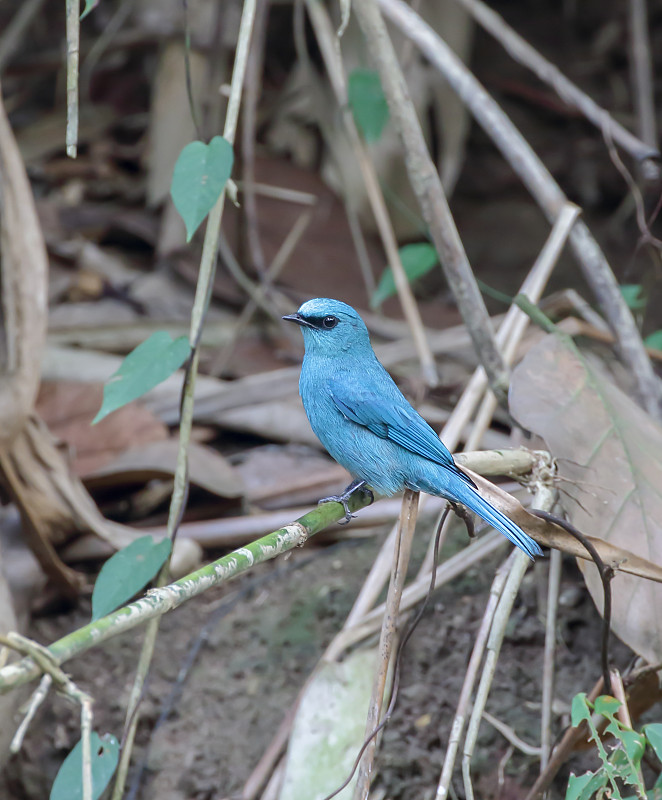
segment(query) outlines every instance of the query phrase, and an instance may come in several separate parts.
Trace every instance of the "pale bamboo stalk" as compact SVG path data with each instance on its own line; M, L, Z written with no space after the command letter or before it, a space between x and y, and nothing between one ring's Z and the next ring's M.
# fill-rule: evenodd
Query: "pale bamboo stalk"
M318 41L329 79L339 107L342 111L342 120L364 181L366 191L389 265L392 271L399 300L413 339L426 383L435 387L438 383L435 361L425 335L425 331L415 298L402 264L396 239L378 177L367 147L360 135L348 104L347 88L339 45L326 8L317 0L306 0L306 7Z
M561 577L562 555L560 551L552 549L550 555L549 569L544 657L543 662L542 693L541 724L541 757L540 772L544 772L549 760L553 741L551 727L554 684L554 670L557 632L556 627L559 591Z
M514 560L494 617L487 644L487 653L464 743L462 762L462 771L466 800L473 800L474 796L471 778L471 762L484 709L494 676L501 647L505 635L507 623L522 580L531 561L519 548L515 553ZM533 505L538 509L548 510L553 507L556 492L545 484L538 484Z
M508 374L496 344L490 319L453 218L436 168L431 158L393 46L376 0L364 0L354 5L354 14L364 35L368 51L379 72L393 123L401 139L409 180L439 256L442 267L463 319L470 333L478 358L486 370L492 389L501 401L505 402L508 383Z
M635 136L611 116L591 98L565 76L556 65L550 62L521 36L495 11L480 0L456 0L469 11L476 21L500 43L514 60L528 68L543 82L551 86L565 103L577 109L594 125L601 131L604 127L606 114L609 132L614 141L634 158L641 161L658 156L655 141L642 140Z
M379 661L370 701L366 725L366 737L372 736L379 722L383 706L387 677L394 647L401 598L404 587L416 523L419 494L407 489L404 494L399 524L398 543L394 553L391 577L386 602L378 651ZM369 794L372 770L376 749L375 737L373 737L364 752L360 763L354 795L355 800L366 800Z
M467 717L471 697L485 649L496 610L515 557L513 550L506 560L497 570L480 627L477 633L468 667L466 671L450 733L443 766L436 794L436 800L446 800L454 766Z
M567 199L560 187L517 128L461 60L452 51L431 27L416 14L401 0L377 0L389 19L414 41L433 66L439 70L504 156L549 219L555 221ZM632 314L626 304L611 268L597 242L584 222L579 220L570 234L570 242L585 278L598 301L617 339L622 359L636 380L640 403L656 420L662 420L662 383L654 371Z

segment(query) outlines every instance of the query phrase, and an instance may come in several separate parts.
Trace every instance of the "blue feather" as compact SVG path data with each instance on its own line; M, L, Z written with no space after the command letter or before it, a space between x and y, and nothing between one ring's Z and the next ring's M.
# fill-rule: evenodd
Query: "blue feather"
M331 455L353 475L381 494L390 495L408 488L462 503L508 538L531 558L543 553L537 543L501 512L480 496L473 481L458 469L450 453L433 430L408 402L374 354L365 324L353 308L336 300L318 298L304 303L296 314L285 318L300 324L304 336L305 354L300 380L300 393L311 427Z

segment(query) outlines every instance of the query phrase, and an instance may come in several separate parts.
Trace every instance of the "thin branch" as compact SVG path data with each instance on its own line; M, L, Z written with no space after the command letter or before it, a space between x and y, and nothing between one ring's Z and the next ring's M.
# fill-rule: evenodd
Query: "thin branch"
M544 510L536 509L531 509L531 513L546 521L560 526L581 543L588 552L598 571L603 587L603 607L602 614L603 618L601 644L601 662L604 686L607 694L612 694L609 664L609 644L611 621L612 598L611 593L611 581L614 576L614 571L611 566L606 565L592 542L574 526L566 520L558 517Z
M143 624L172 610L196 596L237 576L261 563L303 544L313 535L343 518L344 512L340 504L328 503L320 506L292 523L232 552L167 586L150 590L140 599L110 614L75 631L47 647L56 664L60 664L119 634ZM0 669L0 694L40 676L41 669L30 659L24 659ZM357 511L371 501L366 495L356 492L348 500L351 511Z
M342 114L342 121L362 175L367 195L388 263L392 271L399 301L410 329L425 381L431 387L438 383L435 361L428 343L419 310L401 260L396 238L374 164L371 159L368 148L359 133L348 103L348 93L338 41L327 11L319 0L306 0L306 5L325 65L331 86ZM338 166L342 175L349 166L339 161ZM351 204L351 198L347 198L347 204ZM333 151L333 142L329 145Z
M25 735L29 726L37 711L47 696L54 679L48 674L44 674L37 688L33 693L28 706L26 713L15 734L10 745L10 753L15 754L20 750Z
M452 775L459 745L464 731L470 702L478 672L481 663L496 610L515 556L513 550L510 555L497 571L491 587L489 597L480 627L476 636L469 664L466 671L450 733L443 766L436 793L436 800L445 800L448 796Z
M654 139L650 141L643 137L643 141L632 134L563 74L556 65L550 62L513 29L500 15L480 0L457 0L471 13L475 20L499 42L514 60L531 70L539 79L553 88L564 102L580 111L584 116L600 130L604 127L606 119L612 138L634 158L640 161L660 157Z
M531 745L526 742L519 737L512 728L485 710L483 710L482 718L495 728L498 732L502 734L511 745L526 755L531 756L541 756L541 748L537 746Z
M195 384L200 354L199 348L204 322L210 299L216 267L219 235L226 191L225 186L218 200L209 214L204 241L199 274L191 317L190 340L192 354L186 370L182 389L178 455L167 525L169 538L174 542L179 524L182 519L188 495L188 455L187 450L190 440L193 420ZM120 800L123 794L138 717L137 712L152 657L159 625L159 615L154 615L149 621L127 710L125 738L113 791L113 800ZM230 144L234 142L254 20L257 0L244 0L236 50L229 98L223 135ZM161 569L155 583L160 588L168 581L169 559Z
M313 212L310 208L301 213L286 236L258 286L256 286L254 295L249 298L233 326L231 333L226 343L214 359L209 372L213 375L221 375L225 370L234 350L238 339L247 326L259 306L268 305L266 302L267 294L278 276L304 235L313 217Z
M93 700L91 696L81 690L59 666L49 649L15 632L11 632L4 636L0 636L0 643L28 657L33 663L37 664L39 669L54 682L60 691L81 707L82 776L82 800L92 800L92 779L91 740L93 716L92 709ZM35 694L39 695L40 691L44 692L44 697L49 685L43 679Z
M257 107L262 88L262 78L268 14L271 0L258 0L254 25L253 46L250 50L246 73L243 119L241 138L243 195L244 214L246 225L246 239L251 262L258 275L263 276L266 270L266 263L260 235L255 185L255 145L257 130Z
M557 632L556 627L559 590L561 576L562 554L559 550L551 550L549 563L545 643L543 662L542 690L541 731L541 773L545 769L548 763L552 745L552 734L551 727L554 681L554 670Z
M434 31L401 0L378 0L385 13L408 37L412 38L432 65L441 72L518 175L550 221L555 221L567 198L542 162L512 122L466 66ZM662 383L655 374L633 317L625 302L613 273L602 251L583 221L579 220L575 225L570 236L570 241L585 278L597 299L617 339L623 361L635 378L641 403L655 419L662 420Z
M630 48L634 105L637 116L637 127L639 135L644 142L652 148L657 147L657 130L654 97L655 98L647 8L647 0L629 0ZM612 130L612 138L617 139Z
M447 202L440 178L430 155L394 49L376 0L364 0L354 5L354 13L364 35L369 53L379 72L393 121L402 142L409 179L441 261L442 267L463 319L469 331L478 357L485 369L492 389L502 403L506 403L508 373L496 345L490 319Z
M471 761L488 695L494 675L508 620L522 580L530 562L526 554L518 550L515 555L504 589L496 610L487 644L487 655L468 727L463 750L462 770L466 800L473 800L474 796L470 770Z
M494 676L499 655L511 611L525 573L530 563L523 551L517 550L501 597L495 613L487 644L487 653L480 682L476 694L463 749L462 771L466 800L474 800L473 785L471 779L471 761L478 735L480 724ZM552 508L556 492L542 481L537 485L534 501L537 505Z
M76 158L77 153L79 113L78 94L79 66L80 34L80 0L66 0L66 53L67 75L66 79L67 95L66 154L72 158Z
M361 747L350 773L344 782L330 794L326 796L323 800L331 800L341 792L351 781L361 762L364 753L371 743L387 725L392 716L398 696L401 674L402 660L406 647L422 618L427 608L435 589L436 577L436 571L431 569L428 581L427 592L414 618L410 621L397 649L394 668L390 702L381 722L373 729ZM458 510L448 501L435 529L435 534L432 539L433 564L437 562L440 550L440 544L442 529L451 509Z
M369 707L366 728L366 737L371 737L378 724L383 705L386 683L395 637L401 598L407 571L416 522L419 494L408 489L404 493L397 540L393 560L392 570L379 644L379 654L380 658ZM372 770L376 748L374 737L364 751L360 766L354 796L356 800L366 800L369 794Z

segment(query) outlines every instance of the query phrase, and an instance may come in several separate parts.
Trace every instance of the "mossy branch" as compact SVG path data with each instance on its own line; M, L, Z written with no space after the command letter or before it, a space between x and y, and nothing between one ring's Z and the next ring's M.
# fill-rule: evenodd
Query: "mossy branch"
M149 591L138 600L114 612L71 633L50 645L48 651L58 665L119 634L141 625L170 611L196 596L241 574L258 564L305 543L308 539L344 516L343 507L338 503L325 503L290 524L230 553L169 585ZM0 694L41 676L41 669L29 658L25 658L0 670ZM353 512L370 504L370 495L356 492L349 498L348 505Z

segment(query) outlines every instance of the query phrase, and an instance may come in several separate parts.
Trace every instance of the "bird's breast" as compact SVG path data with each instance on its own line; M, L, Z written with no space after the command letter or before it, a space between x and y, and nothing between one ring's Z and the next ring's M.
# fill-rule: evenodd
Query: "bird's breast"
M403 461L404 452L400 446L386 439L380 438L365 427L347 418L337 407L324 377L301 370L300 392L305 410L314 433L332 457L355 477L365 480L374 490L383 495L390 495L402 490L406 481L406 466Z

